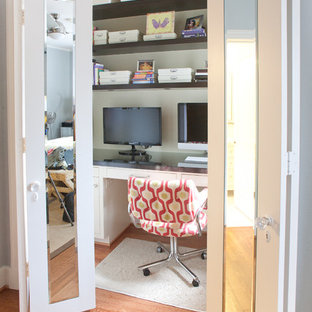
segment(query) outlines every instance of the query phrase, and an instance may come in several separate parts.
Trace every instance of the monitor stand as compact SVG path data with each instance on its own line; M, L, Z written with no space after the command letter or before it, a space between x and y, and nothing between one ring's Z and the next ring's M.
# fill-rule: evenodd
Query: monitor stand
M131 156L131 160L134 160L135 156L141 156L146 154L146 151L140 151L135 149L135 145L131 145L131 150L123 151L119 151L119 154L122 155Z

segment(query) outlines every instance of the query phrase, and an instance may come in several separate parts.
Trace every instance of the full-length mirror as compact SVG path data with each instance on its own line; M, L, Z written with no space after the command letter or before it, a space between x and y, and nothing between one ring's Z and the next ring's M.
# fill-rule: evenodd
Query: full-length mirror
M51 303L73 298L79 296L78 275L77 232L76 198L75 141L75 129L74 124L75 120L74 77L74 60L75 48L74 36L75 29L74 25L75 19L75 1L62 1L46 0L46 23L45 76L45 124L46 186L47 220L47 234L48 240L47 245L49 280L49 298Z
M255 237L254 221L256 213L257 183L256 184L257 152L257 52L257 0L225 0L225 100L226 124L225 128L226 170L224 225L224 301L223 311L229 312L240 311L254 311L254 305L255 249Z

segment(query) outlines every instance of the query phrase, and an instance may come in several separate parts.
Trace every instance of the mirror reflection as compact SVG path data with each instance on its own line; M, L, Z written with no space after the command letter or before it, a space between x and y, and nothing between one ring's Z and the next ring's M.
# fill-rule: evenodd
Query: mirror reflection
M74 84L74 1L64 1L46 0L47 25L47 33L45 54L46 58L45 83L46 92L45 101L45 128L46 184L47 220L47 233L48 240L47 245L49 273L49 285L50 303L56 302L79 296L78 279L77 230L76 214L75 177L75 144L74 121L75 117Z
M256 169L257 161L256 157L257 145L257 59L256 52L257 48L256 33L257 26L256 11L257 0L242 0L238 1L225 0L225 68L226 102L225 106L226 114L226 169L224 243L224 304L223 311L229 312L233 311L254 311L254 299L255 289L254 285L255 265L255 245L256 239L254 225L257 193L256 182Z

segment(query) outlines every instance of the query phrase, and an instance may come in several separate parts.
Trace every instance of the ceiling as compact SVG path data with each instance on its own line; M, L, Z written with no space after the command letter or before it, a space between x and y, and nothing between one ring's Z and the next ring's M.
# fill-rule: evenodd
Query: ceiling
M66 30L70 34L66 34L64 38L57 40L47 36L47 46L61 49L72 50L73 44L74 22L74 18L75 0L46 0L47 8L47 14L55 13L59 14L58 20L64 25Z

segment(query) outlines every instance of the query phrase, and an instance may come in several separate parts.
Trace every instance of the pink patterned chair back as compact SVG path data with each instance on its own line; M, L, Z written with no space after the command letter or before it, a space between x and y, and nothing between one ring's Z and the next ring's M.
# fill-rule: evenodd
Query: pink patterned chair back
M168 181L144 179L140 178L130 177L128 181L128 198L131 212L134 217L139 220L142 228L148 232L163 236L176 236L174 237L190 236L198 234L198 226L196 220L196 215L202 204L197 188L192 180L174 180ZM206 210L204 209L200 214L200 224L202 228L207 224Z

